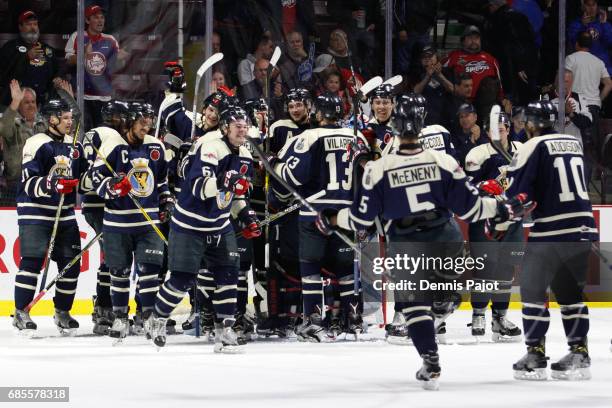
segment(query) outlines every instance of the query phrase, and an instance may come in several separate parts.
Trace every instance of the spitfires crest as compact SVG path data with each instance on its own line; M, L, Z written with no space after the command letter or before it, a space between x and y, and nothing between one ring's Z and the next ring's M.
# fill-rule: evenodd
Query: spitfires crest
M137 158L130 161L132 165L132 169L127 173L127 177L132 187L132 193L138 197L148 197L153 191L155 184L154 176L152 170L148 167L149 160L144 158Z
M64 155L54 156L55 164L51 168L49 174L64 178L72 178L71 159Z

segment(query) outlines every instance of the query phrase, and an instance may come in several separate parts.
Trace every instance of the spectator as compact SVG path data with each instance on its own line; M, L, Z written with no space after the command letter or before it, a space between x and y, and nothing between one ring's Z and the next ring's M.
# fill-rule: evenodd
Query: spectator
M582 131L590 127L592 117L582 97L577 93L572 91L573 75L570 70L565 69L564 80L565 110L565 124L562 130L558 121L554 129L561 133L572 135L579 139L582 144ZM555 88L551 102L558 108L559 101L558 92L558 73L555 82ZM589 167L589 163L585 163L585 166ZM585 168L585 175L588 173Z
M312 65L308 66L308 54L305 50L302 34L294 31L286 35L287 47L286 57L279 67L283 81L289 89L301 87L310 88L310 84L312 79Z
M262 59L269 60L272 56L274 49L274 44L270 38L270 37L264 35L257 40L256 45L252 54L250 52L238 65L238 76L239 84L243 86L255 80L254 70L255 62Z
M0 86L3 90L1 97L0 104L5 106L11 103L9 82L13 79L19 81L22 86L33 89L37 96L37 103L41 103L46 100L49 92L53 89L52 82L58 72L58 64L53 48L39 41L40 34L37 15L32 11L28 10L21 13L18 18L19 37L6 43L0 50L0 59L3 63L0 69Z
M17 186L21 177L21 172L22 150L26 140L34 134L46 131L46 125L37 119L36 92L31 88L21 88L17 80L12 80L9 85L12 100L9 106L4 112L0 120L0 138L2 141L5 167L4 172L4 176L7 185L5 189L2 193L3 199L7 199L11 201L15 200Z
M270 66L269 60L262 58L255 61L253 73L254 79L242 87L242 100L249 100L263 98L267 100L270 99L271 118L271 122L280 116L277 116L283 112L282 100L283 94L283 89L280 75L273 76L275 71L268 77Z
M105 16L101 6L93 5L85 8L85 19L87 26L84 38L85 46L84 110L84 122L86 131L103 123L101 114L102 108L106 102L110 101L113 95L112 80L112 73L117 60L124 61L128 54L120 50L118 41L111 35L103 33L105 22ZM77 64L77 33L73 31L65 47L67 63L72 66Z
M448 129L451 133L451 134L460 129L457 112L462 105L472 103L471 97L473 85L473 81L470 74L462 73L455 78L454 91L444 110L444 115L441 120L440 124Z
M329 45L327 51L333 57L336 66L340 69L350 70L350 65L348 55L348 41L346 33L340 29L336 29L331 32L329 38ZM354 69L359 71L360 67L359 61L353 56Z
M568 28L568 40L571 45L575 44L581 32L588 32L592 38L592 45L588 48L591 53L603 61L609 74L612 73L612 66L608 51L608 49L612 44L612 25L607 20L607 13L605 9L599 9L597 0L584 0L582 5L583 15L572 22Z
M575 46L577 51L566 57L565 64L565 68L569 70L573 73L573 91L582 97L590 112L592 117L592 125L589 131L583 132L583 143L585 147L585 155L594 150L599 151L600 139L598 134L599 120L599 115L602 103L607 97L612 89L612 81L603 61L589 52L592 42L592 38L590 32L581 32L578 36ZM603 86L600 92L600 84Z
M213 70L210 89L210 94L213 94L217 92L221 87L225 87L229 88L228 84L226 81L225 76L222 71L219 71ZM236 94L236 87L232 87L231 90L233 94Z
M526 16L511 9L504 0L488 0L487 4L489 13L486 23L485 48L494 56L499 63L500 76L504 91L512 100L521 104L526 104L536 98L537 94L536 84L538 71L538 51L535 45L535 36L529 21Z
M455 148L457 156L457 159L463 168L465 165L465 159L470 150L477 146L488 142L485 137L481 128L477 123L477 115L476 110L472 104L464 104L459 109L457 113L459 120L459 129L451 134L451 139L452 143Z
M524 143L528 141L528 137L525 128L524 112L524 108L517 106L512 107L511 117L512 123L510 133L509 140Z
M443 67L451 69L456 77L463 73L468 73L472 78L473 82L472 93L470 97L473 101L479 89L481 81L485 78L489 77L496 78L500 78L499 65L496 59L488 53L481 50L481 37L480 30L475 26L467 26L461 37L462 45L463 49L452 51L443 63Z
M316 94L319 95L328 92L339 96L343 103L344 117L348 116L351 110L351 105L349 101L347 93L343 84L343 79L341 73L333 67L331 67L324 71L323 76L323 88Z
M535 39L535 43L538 50L542 47L542 36L541 31L544 24L544 15L537 1L533 0L513 0L512 7L515 11L525 15L528 19L534 33Z
M441 124L443 115L443 111L449 97L453 90L453 84L446 78L442 72L442 66L439 60L436 50L430 46L426 46L423 50L421 57L422 73L421 79L414 87L414 92L423 95L427 101L427 110L428 114L425 120L425 125Z
M407 75L412 72L413 56L418 55L414 52L421 49L430 42L429 33L435 23L437 14L438 2L429 0L398 0L394 2L394 29L396 30L395 65L395 73L405 75Z
M375 0L332 0L327 2L327 7L328 11L334 20L338 22L348 35L352 52L361 61L360 66L362 70L362 74L367 77L373 76L379 69L377 56L378 52L377 39L375 35L376 27L382 25L383 20L379 1Z

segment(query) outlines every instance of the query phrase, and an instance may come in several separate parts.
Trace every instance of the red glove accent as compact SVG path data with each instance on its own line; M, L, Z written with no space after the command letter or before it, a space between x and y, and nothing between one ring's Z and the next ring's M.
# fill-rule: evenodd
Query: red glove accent
M222 185L227 191L233 192L236 196L240 196L245 195L248 191L250 184L248 180L244 175L232 170L226 172L223 178Z
M262 232L261 228L257 222L252 222L246 227L242 230L242 234L245 239L252 239L261 236Z
M132 188L132 186L128 179L124 176L118 181L112 179L110 183L109 183L111 186L111 190L114 191L114 194L123 197L127 195L128 195Z
M371 128L366 128L361 130L362 135L364 136L368 143L370 147L376 147L377 143L377 139L375 131Z
M55 190L59 193L62 194L69 194L73 192L77 185L78 185L79 181L78 179L67 179L61 178L56 180Z
M489 195L493 196L500 195L504 193L504 189L498 181L494 179L491 179L480 182L476 187L481 191Z

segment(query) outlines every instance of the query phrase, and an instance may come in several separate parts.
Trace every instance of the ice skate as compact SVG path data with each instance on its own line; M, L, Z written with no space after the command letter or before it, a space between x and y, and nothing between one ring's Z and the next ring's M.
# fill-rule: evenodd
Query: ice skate
M152 338L153 322L153 315L152 311L149 310L144 312L143 313L142 317L143 321L143 327L145 336L147 340L151 340Z
M289 330L283 323L282 319L276 316L272 317L269 317L257 324L256 329L256 334L259 336L269 337L272 336L276 336L280 338L285 338L288 336L287 331Z
M405 316L400 312L396 311L394 315L393 321L385 327L386 335L385 333L386 340L389 344L400 345L407 345L411 344L411 340L409 336L408 327L406 324Z
M116 313L116 316L112 326L109 330L108 334L111 338L115 339L113 342L113 346L117 345L123 342L123 339L127 336L130 331L128 317L127 313Z
M243 345L249 341L253 339L255 332L253 323L246 315L242 314L236 314L236 320L233 327L234 331L236 332L238 344Z
M95 306L94 311L92 315L92 319L94 324L93 333L104 336L104 335L108 335L108 332L112 325L114 318L113 311L111 307L107 307Z
M72 336L76 335L76 331L79 327L79 323L75 319L71 317L68 311L64 311L56 309L54 317L54 321L61 335L66 336Z
M236 333L233 328L236 319L226 319L219 323L215 323L215 338L214 351L215 353L236 354L244 352L244 350L238 342L238 338Z
M166 342L166 326L168 318L153 316L153 320L152 320L150 336L153 341L154 345L158 348L158 350L165 346Z
M137 310L135 315L134 316L130 325L129 326L129 334L132 335L140 336L145 334L142 313L141 311Z
M313 314L305 318L303 323L297 329L297 337L299 341L319 342L318 343L329 341L325 331L321 325L321 316L317 313L313 313Z
M439 355L436 353L429 354L422 354L423 362L423 366L417 371L416 376L417 381L419 381L425 390L438 390L439 386L439 379L441 371L439 363Z
M496 314L494 311L492 322L492 340L495 342L517 342L521 340L521 336L522 332L520 328L507 319L505 314Z
M436 341L440 344L449 344L449 341L447 337L446 326L446 325L445 321L442 321L438 322L438 319L435 319L434 322L435 333L436 337Z
M176 325L177 322L173 319L169 318L166 323L166 332L168 335L172 335L177 334Z
M485 332L486 321L484 315L477 314L473 314L472 317L472 323L467 325L472 327L471 328L471 332L472 336L476 337L477 342L479 340L478 337L484 336Z
M13 320L12 324L17 331L18 334L27 337L32 337L35 333L37 329L37 325L32 320L28 312L24 311L25 310L16 309L13 316Z
M537 381L546 380L548 376L546 368L548 359L545 355L545 348L543 343L540 345L527 347L527 354L517 362L513 364L514 378L520 380L532 380Z
M347 315L346 330L347 334L353 335L355 341L358 341L361 335L364 331L363 326L363 321L362 316L358 313L352 311Z
M570 346L570 352L557 362L551 364L551 376L553 379L573 381L586 380L591 379L590 366L590 358L588 352L587 346L582 344L578 344Z
M333 316L330 321L329 326L327 330L327 336L328 336L330 340L336 340L338 337L343 331L341 320L339 316Z

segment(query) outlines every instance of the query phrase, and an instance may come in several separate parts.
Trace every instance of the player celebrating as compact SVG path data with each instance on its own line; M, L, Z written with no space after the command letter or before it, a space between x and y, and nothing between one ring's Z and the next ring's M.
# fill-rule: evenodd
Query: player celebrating
M368 123L368 127L374 131L376 139L376 150L379 154L385 149L386 145L392 142L393 136L396 132L392 125L391 117L394 105L393 96L393 85L389 84L382 84L372 91L370 98L372 112L374 117Z
M128 104L120 101L109 101L102 109L102 117L104 125L90 130L85 134L84 147L85 155L91 168L96 158L96 151L106 139L111 137L120 138L120 134L124 132L126 118L128 114ZM109 269L103 258L97 273L96 293L92 318L94 325L93 330L94 334L106 335L112 325L114 318L110 293L111 281ZM87 222L97 234L102 232L103 226L104 208L105 204L103 199L93 190L88 192L83 196L82 205L82 212ZM101 248L103 245L103 236L101 242Z
M522 203L519 197L500 204L494 199L479 196L456 161L446 153L424 149L418 139L422 117L418 108L407 99L401 98L396 105L394 115L395 128L400 130L398 153L384 156L379 160L366 164L362 182L357 188L356 198L350 207L340 210L326 209L317 217L317 224L323 232L331 233L332 229L340 227L349 230L365 230L371 228L377 217L382 217L389 239L388 258L405 252L405 244L410 242L410 253L441 257L456 256L462 245L462 236L451 222L452 212L469 223L487 217L496 217L500 221L521 216ZM410 336L418 352L423 359L423 365L416 375L426 389L436 389L440 371L438 349L435 340L434 323L431 315L432 295L431 291L415 295L417 299L405 302L405 314ZM425 279L424 270L417 270L415 275Z
M153 341L159 347L164 347L166 340L165 327L167 318L193 284L203 255L207 268L214 277L214 290L210 292L215 313L215 352L234 352L239 350L236 333L233 328L235 322L239 259L235 235L230 220L230 213L236 216L247 234L255 236L261 234L258 221L244 197L249 188L248 178L252 175L252 159L250 153L243 145L246 141L249 125L248 116L242 108L235 107L225 110L220 128L225 136L221 139L210 139L199 146L187 173L171 222L168 265L172 275L161 287L155 304Z
M326 190L326 195L312 203L315 208L320 208L324 205L339 209L351 204L353 196L352 177L353 167L346 147L356 141L351 129L341 128L337 122L343 118L343 103L339 97L330 93L324 93L315 99L315 110L320 127L304 131L301 135L289 140L279 156L283 163L276 163L275 171L284 180L298 189L303 196L309 196L322 190ZM349 332L360 330L362 321L358 308L358 297L354 294L353 255L349 247L336 236L325 236L318 231L315 224L316 214L301 208L299 228L299 254L302 285L304 324L298 328L298 339L319 342L325 341L326 337L322 325L322 315L324 306L322 301L323 291L320 268L324 266L337 275L342 313ZM367 145L365 139L359 133L360 145Z
M492 302L492 335L493 341L520 341L521 330L506 318L510 297L514 266L519 263L514 252L521 252L524 240L522 223L513 223L505 233L497 240L503 243L496 246L495 241L485 237L484 220L469 224L468 230L471 253L472 257L484 257L486 267L482 270L475 270L472 276L476 279L499 282L498 288L494 293L477 291L471 293L471 304L473 310L471 328L472 336L483 336L485 332L485 312L490 299ZM472 183L478 185L481 193L488 196L501 199L506 185L506 173L508 162L490 143L477 146L468 152L465 162L465 172L472 177ZM519 142L510 142L508 138L510 126L510 118L505 114L500 114L499 133L502 146L511 157L522 144Z
M310 92L302 88L293 88L288 91L285 96L285 109L289 116L289 119L281 119L275 122L270 126L269 133L269 148L271 152L277 154L285 144L287 140L302 133L305 130L310 128L309 115L312 103Z
M167 168L164 145L157 139L148 135L153 119L149 110L140 103L134 102L129 104L128 116L124 118L126 126L122 137L110 136L102 144L91 172L94 188L105 201L103 228L105 238L104 243L104 251L111 276L111 297L115 319L109 333L111 337L121 340L127 336L129 330L128 317L128 308L131 266L134 260L139 280L139 299L145 324L145 331L150 330L151 316L159 283L158 276L163 260L163 242L150 223L159 223L158 216L160 209L172 204L167 184ZM152 221L147 220L136 205L136 199Z
M530 231L521 277L521 289L523 324L527 354L513 365L514 375L516 379L539 380L546 379L547 358L545 354L545 338L549 325L550 317L546 301L546 289L550 286L561 309L563 324L570 352L551 366L553 378L571 380L590 378L590 361L587 345L587 335L589 327L588 308L583 302L583 289L586 282L587 262L591 244L596 238L597 233L584 175L583 150L580 141L572 136L554 133L553 127L557 119L557 109L548 100L529 103L525 110L525 128L530 139L517 150L507 172L509 195L524 190L530 199L538 204L533 214L534 224Z
M23 149L22 178L17 197L17 209L19 229L21 259L15 281L14 299L16 308L12 325L25 334L32 334L38 328L24 309L33 299L39 275L49 246L60 196L64 195L51 259L55 261L60 271L80 252L80 235L74 212L77 186L81 177L88 169L82 146L69 135L72 125L72 113L69 106L61 100L52 99L43 106L41 112L48 126L46 133L39 133L27 139ZM74 334L80 324L68 314L74 301L81 263L77 261L57 283L55 290L54 304L55 308L54 322L61 334Z

